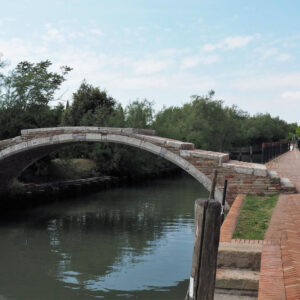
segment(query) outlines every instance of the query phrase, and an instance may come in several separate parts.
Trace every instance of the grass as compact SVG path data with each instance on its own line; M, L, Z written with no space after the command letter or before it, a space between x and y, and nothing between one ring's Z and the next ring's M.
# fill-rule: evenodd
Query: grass
M60 159L56 159L52 160L50 166L49 171L54 178L67 179L76 179L83 178L92 177L97 175L96 172L97 167L95 162L93 160L87 159L77 158L79 159L66 159L64 160Z
M264 236L269 224L273 211L278 199L278 194L274 195L268 196L261 196L247 195L245 199L239 216L238 223L235 230L233 237L235 239L248 239L263 240Z

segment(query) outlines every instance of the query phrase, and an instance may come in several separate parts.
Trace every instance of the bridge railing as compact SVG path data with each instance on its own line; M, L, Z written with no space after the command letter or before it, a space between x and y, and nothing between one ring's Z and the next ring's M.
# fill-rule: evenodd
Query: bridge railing
M261 160L262 163L265 163L284 153L289 151L290 149L290 143L288 142L268 142L266 143L262 143L262 147Z
M235 148L230 151L230 159L248 162L265 163L274 158L290 150L290 143L285 141L283 142L265 142L260 145L247 146L238 148Z

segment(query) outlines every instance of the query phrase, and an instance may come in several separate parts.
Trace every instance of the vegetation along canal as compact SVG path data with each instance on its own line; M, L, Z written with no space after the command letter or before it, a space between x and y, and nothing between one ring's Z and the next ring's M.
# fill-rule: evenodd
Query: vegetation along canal
M20 216L2 220L0 224L1 245L0 250L0 300L11 300L28 299L32 300L75 299L128 299L157 300L164 299L181 300L185 297L191 265L194 223L194 202L197 198L207 196L207 191L189 175L182 175L177 177L149 181L138 186L120 187L84 196L79 196L75 199L32 209Z

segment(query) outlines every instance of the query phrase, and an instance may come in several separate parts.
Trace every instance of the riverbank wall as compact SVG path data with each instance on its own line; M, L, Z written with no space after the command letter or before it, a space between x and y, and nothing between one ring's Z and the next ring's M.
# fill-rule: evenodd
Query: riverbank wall
M150 180L174 176L177 176L182 173L182 169L174 169L168 170L159 173L146 173L138 175L117 177L111 176L102 176L80 179L59 181L39 184L33 183L17 183L8 195L3 196L0 202L0 211L6 211L11 209L16 210L21 210L58 201L70 200L79 195L93 193L108 189L124 186L136 185L143 182Z

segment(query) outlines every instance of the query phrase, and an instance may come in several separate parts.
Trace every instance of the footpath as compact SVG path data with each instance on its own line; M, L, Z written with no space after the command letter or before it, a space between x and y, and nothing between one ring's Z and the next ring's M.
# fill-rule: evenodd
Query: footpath
M295 186L297 190L297 194L280 194L278 202L275 208L271 219L270 224L265 236L265 241L270 241L272 242L264 245L262 251L258 300L267 300L271 299L276 300L300 300L300 192L300 150L293 150L282 155L266 164L268 170L276 171L280 177L287 177Z

